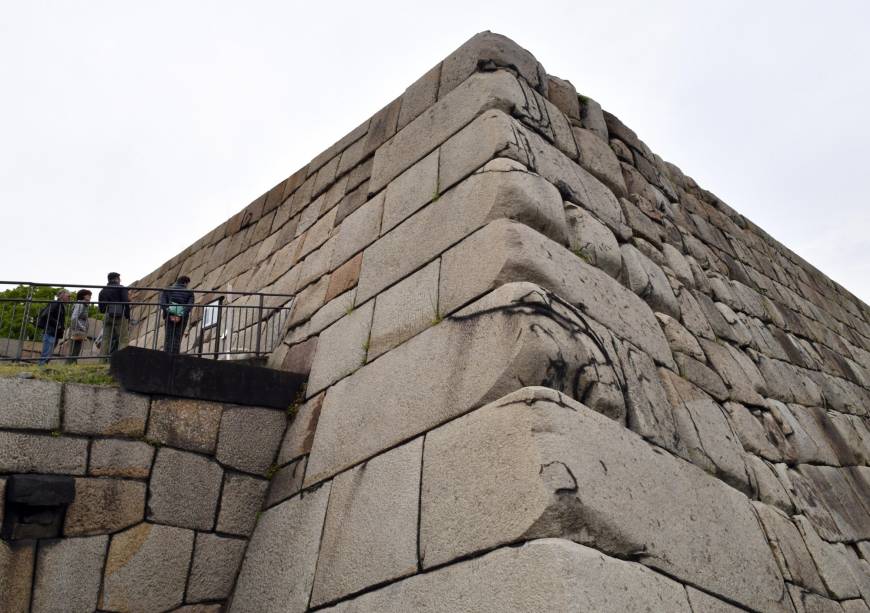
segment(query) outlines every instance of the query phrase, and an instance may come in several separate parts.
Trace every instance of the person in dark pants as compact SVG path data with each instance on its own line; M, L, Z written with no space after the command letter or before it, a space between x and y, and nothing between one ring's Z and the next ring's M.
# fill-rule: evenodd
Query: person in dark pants
M108 275L108 285L101 290L98 296L99 306L99 311L104 314L102 338L100 351L103 356L107 356L114 351L127 345L129 328L130 312L128 289L120 284L120 274L111 271Z
M36 325L43 330L43 345L38 365L45 365L50 359L58 342L62 336L65 328L65 322L66 312L65 305L69 300L70 296L68 290L62 289L56 295L57 299L46 306L39 314Z
M77 359L81 352L83 342L87 340L88 324L88 309L92 294L91 290L81 289L76 293L76 302L74 303L69 325L69 334L72 344L68 359L65 361L69 364L76 363Z
M173 285L162 292L160 303L166 327L164 349L167 353L179 354L181 342L194 301L193 291L187 289L190 279L186 276L180 276Z

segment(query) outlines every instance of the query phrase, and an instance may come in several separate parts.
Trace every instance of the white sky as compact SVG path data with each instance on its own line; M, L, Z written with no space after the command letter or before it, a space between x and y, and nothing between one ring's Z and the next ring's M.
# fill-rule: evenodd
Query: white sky
M0 0L0 279L100 284L109 270L119 270L126 284L145 275L301 166L380 108L473 34L486 28L509 36L536 55L550 73L565 78L631 126L651 148L864 300L870 302L870 212L866 180L870 163L870 4L861 1L581 2L335 2L53 2Z

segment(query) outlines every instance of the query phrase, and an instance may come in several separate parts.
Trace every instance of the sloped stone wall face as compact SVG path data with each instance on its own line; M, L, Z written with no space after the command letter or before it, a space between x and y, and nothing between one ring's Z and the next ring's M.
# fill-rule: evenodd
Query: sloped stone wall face
M648 148L633 131L565 81L549 75L531 54L504 37L484 32L470 40L367 122L141 282L161 286L183 271L203 290L244 289L295 293L294 310L270 365L310 374L306 397L281 445L268 499L247 551L228 610L235 611L810 611L865 612L870 601L870 309Z
M0 378L0 524L9 510L4 492L19 475L66 476L74 481L75 498L61 513L61 527L56 537L0 540L0 612L180 611L204 613L220 611L230 593L265 496L287 419L285 411L133 394L114 388L18 379Z

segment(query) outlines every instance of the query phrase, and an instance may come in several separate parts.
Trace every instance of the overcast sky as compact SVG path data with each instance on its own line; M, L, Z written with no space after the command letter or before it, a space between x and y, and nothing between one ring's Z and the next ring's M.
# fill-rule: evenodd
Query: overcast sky
M418 77L479 30L503 32L536 55L549 73L565 78L632 127L650 147L865 301L870 301L870 210L867 185L870 145L870 4L861 1L773 2L583 2L278 2L37 2L0 0L0 279L100 284L109 270L120 270L126 283L145 275L307 162L398 95Z

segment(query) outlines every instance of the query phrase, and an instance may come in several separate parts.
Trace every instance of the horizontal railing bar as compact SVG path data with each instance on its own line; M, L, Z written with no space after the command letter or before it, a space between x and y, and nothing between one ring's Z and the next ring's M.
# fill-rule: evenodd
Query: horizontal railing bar
M116 285L94 285L67 283L39 283L27 281L10 281L0 280L0 286L5 285L44 287L74 287L84 289L100 289L120 287ZM251 296L280 297L291 298L295 296L291 294L257 292L228 291L224 290L211 290L191 289L185 288L185 291L202 294L236 295ZM120 286L132 291L165 291L173 288L167 287L123 286Z

